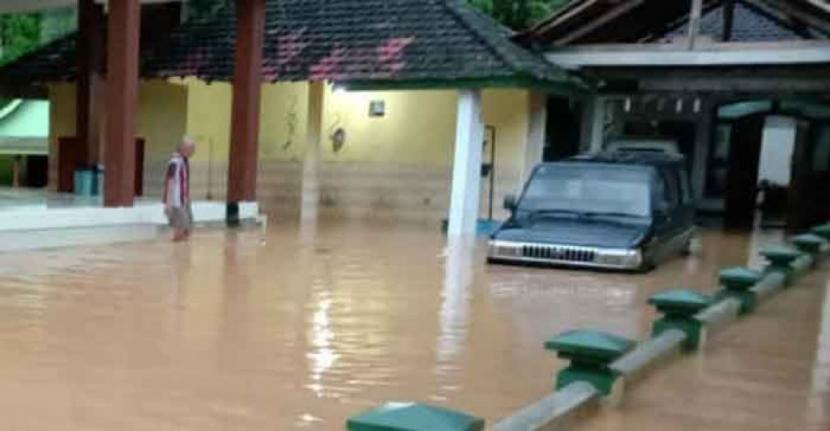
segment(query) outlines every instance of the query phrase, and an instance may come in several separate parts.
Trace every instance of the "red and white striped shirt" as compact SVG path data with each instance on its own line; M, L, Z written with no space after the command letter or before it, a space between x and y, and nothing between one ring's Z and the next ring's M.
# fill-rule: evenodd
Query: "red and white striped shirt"
M188 159L176 151L170 158L165 179L165 185L163 197L163 201L167 206L179 208L185 206L190 202L189 189L189 166Z

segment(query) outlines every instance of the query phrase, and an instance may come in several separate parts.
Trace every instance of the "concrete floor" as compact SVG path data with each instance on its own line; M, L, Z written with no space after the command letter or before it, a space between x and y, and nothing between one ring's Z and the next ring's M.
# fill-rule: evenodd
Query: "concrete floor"
M761 244L778 241L779 235L702 234L702 255L671 261L649 275L635 275L483 265L482 245L445 247L444 237L430 229L365 223L323 225L313 229L272 223L267 233L200 231L189 244L154 242L0 254L0 386L6 389L0 399L4 430L287 430L294 429L341 430L348 415L388 400L418 400L465 410L493 421L552 390L552 376L563 364L541 347L547 337L578 327L603 329L631 337L644 337L655 314L645 305L648 295L676 285L712 291L715 270L725 265L759 264L752 251ZM826 270L713 341L715 349L699 357L681 360L634 390L622 411L605 413L580 425L586 429L699 429L702 423L711 429L827 429L828 402L827 345L818 346L820 326L827 340ZM712 387L719 397L704 395ZM689 406L694 413L676 413Z

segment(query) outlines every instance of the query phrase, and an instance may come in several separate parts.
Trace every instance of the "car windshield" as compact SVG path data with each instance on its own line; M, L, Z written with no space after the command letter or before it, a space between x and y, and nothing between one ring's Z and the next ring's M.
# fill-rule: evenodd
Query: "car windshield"
M649 215L651 210L650 199L650 172L646 169L630 169L605 165L572 165L559 164L541 167L536 171L519 204L518 210L533 213L607 214L614 215L644 217Z

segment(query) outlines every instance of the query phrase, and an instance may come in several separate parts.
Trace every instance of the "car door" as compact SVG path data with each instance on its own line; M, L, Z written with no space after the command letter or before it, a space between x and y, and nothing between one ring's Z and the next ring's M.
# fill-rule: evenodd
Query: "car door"
M655 208L653 220L654 239L651 247L654 258L654 263L658 263L677 246L675 244L682 225L682 218L680 188L677 175L669 168L660 168L656 179Z

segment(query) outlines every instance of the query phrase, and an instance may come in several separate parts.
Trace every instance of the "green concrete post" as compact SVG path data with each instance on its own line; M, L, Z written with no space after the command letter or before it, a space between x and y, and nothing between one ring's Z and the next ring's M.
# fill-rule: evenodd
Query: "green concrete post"
M810 231L814 234L821 237L827 241L830 241L830 223L826 223L815 227Z
M710 297L690 289L674 289L656 294L649 298L648 303L656 307L663 317L655 321L652 326L651 336L656 337L666 330L677 329L685 333L687 337L683 346L686 351L696 350L699 345L702 323L693 316L713 303Z
M745 314L754 310L757 304L756 296L749 289L762 279L762 273L743 267L735 267L722 270L719 274L719 278L721 289L715 293L715 297L716 301L731 297L738 299L741 303L740 313Z
M464 413L424 404L408 402L391 402L382 406L363 412L348 419L346 425L347 431L434 431L438 430L447 431L480 431L484 429L484 420Z
M776 246L774 247L769 247L761 250L760 254L767 259L768 263L765 269L765 272L769 272L776 271L784 273L786 277L785 287L793 281L795 275L792 264L797 259L802 256L802 253L792 248L783 246Z
M582 330L572 330L561 334L546 342L544 347L548 350L556 351L559 357L567 359L571 361L570 365L557 374L556 389L558 390L578 381L588 382L604 395L610 395L617 374L608 367L611 363L634 348L636 343L632 340L600 331Z
M821 253L823 246L828 243L820 236L813 234L802 234L792 238L793 243L799 251L812 255L814 257Z

